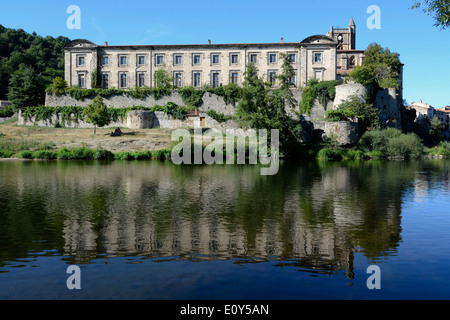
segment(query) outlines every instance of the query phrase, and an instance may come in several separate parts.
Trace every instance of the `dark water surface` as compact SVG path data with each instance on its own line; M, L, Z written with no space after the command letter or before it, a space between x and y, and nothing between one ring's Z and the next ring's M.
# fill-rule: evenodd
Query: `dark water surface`
M318 163L282 164L276 176L261 176L259 167L251 165L178 166L163 162L76 162L0 162L0 299L287 299L450 299L450 284L448 268L450 264L450 160L428 160L405 162ZM71 264L81 267L81 290L69 290L66 285L67 269ZM381 289L369 289L366 282L371 275L367 270L370 265L379 266Z

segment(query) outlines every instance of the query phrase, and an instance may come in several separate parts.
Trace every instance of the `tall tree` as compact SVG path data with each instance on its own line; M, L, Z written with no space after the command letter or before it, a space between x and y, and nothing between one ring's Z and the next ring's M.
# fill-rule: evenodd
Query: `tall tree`
M426 0L422 1L415 1L412 8L423 8L423 11L433 17L435 21L435 26L440 28L445 29L450 27L450 0Z
M62 36L55 38L49 36L45 37L39 36L35 33L30 34L21 29L16 29L6 28L0 25L0 99L6 99L8 90L9 81L14 71L18 69L21 64L31 67L39 74L41 74L44 87L49 85L56 76L64 77L64 47L70 40Z
M10 79L7 97L12 103L15 109L23 109L27 107L40 105L44 104L45 100L44 92L45 88L43 84L42 78L32 67L28 67L23 64L21 64L18 70L13 73Z
M236 114L242 125L257 129L267 129L270 137L270 130L274 129L279 130L280 145L280 151L287 157L296 153L300 144L300 139L301 127L299 122L287 114L286 107L291 107L294 100L292 94L288 81L292 76L290 68L286 65L282 69L282 73L278 76L279 81L278 86L274 88L270 85L265 83L262 79L258 77L258 71L251 62L247 67L243 84L242 97L238 105Z
M380 45L376 43L371 43L364 52L364 60L361 66L356 66L350 74L350 78L364 85L371 84L377 85L382 88L399 87L399 79L402 65L398 53L392 52L388 48L384 48Z

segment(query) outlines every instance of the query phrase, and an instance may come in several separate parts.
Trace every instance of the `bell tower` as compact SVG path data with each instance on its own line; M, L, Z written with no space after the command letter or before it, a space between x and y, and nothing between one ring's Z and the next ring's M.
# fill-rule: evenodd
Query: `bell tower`
M353 19L352 17L347 28L334 28L333 25L328 33L327 31L327 36L334 40L338 43L337 48L339 50L355 50L356 46L356 26Z
M348 28L349 32L349 40L350 50L355 50L356 46L356 26L354 22L353 18L351 18Z

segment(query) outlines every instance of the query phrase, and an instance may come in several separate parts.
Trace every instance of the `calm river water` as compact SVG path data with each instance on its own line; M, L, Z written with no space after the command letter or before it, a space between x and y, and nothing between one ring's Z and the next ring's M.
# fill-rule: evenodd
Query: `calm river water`
M51 162L0 161L0 299L148 299L161 300L276 299L450 299L450 281L448 270L450 263L450 160L426 160L406 162L317 163L283 163L276 176L260 176L260 167L252 165L177 166L167 162L150 161L78 162L55 161ZM70 275L66 268L79 265L81 290L68 290L66 283ZM368 287L368 280L380 284L380 289ZM369 266L378 265L379 272L371 273Z

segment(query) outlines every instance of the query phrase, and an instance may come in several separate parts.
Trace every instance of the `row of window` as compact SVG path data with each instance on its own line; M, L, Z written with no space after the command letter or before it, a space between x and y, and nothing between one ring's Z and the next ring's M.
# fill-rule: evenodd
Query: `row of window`
M128 72L119 72L118 88L129 88L128 79ZM212 71L210 77L210 83L213 88L220 87L220 71ZM202 86L202 72L192 72L192 86L197 87L197 88ZM146 81L146 72L137 72L136 86L143 87L149 84ZM184 85L183 72L174 72L174 86L179 87L183 87ZM105 89L110 88L110 77L109 73L101 73L101 87ZM229 75L229 83L239 84L239 72L233 70ZM78 85L82 88L86 88L86 73L78 73ZM276 84L277 75L277 71L269 71L267 80L272 84ZM296 76L294 75L290 80L291 85L296 85Z
M162 65L166 63L166 56L163 54L157 54L155 57L155 65ZM211 64L218 65L221 63L221 54L215 53L211 53ZM202 54L192 54L192 65L202 65ZM270 64L274 64L278 63L278 53L268 53L267 59ZM183 60L184 56L181 54L174 54L173 59L173 65L183 65ZM118 60L119 65L124 66L128 66L128 55L119 55ZM146 65L147 55L137 55L137 65L140 66ZM239 54L229 54L229 60L230 64L239 64ZM106 66L110 64L110 55L102 55L100 59L100 64ZM250 63L258 63L258 53L250 53L248 56ZM77 57L77 66L86 66L86 57L81 55ZM321 63L323 59L321 52L315 52L313 60L314 63ZM289 53L289 60L293 63L297 62L297 53Z

